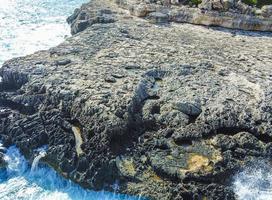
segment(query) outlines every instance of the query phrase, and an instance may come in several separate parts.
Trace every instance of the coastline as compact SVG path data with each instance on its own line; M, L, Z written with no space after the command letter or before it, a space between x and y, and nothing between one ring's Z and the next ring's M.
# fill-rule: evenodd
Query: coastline
M33 150L43 145L49 145L48 153L44 161L65 177L74 181L85 187L97 190L103 189L112 190L111 186L116 180L120 181L120 193L145 196L151 199L174 199L199 197L235 199L228 177L260 156L265 157L270 155L271 138L270 115L271 104L270 73L272 33L260 33L254 37L240 34L237 30L227 31L215 30L195 25L171 23L165 26L150 23L143 19L131 16L129 12L117 6L114 2L93 0L74 13L68 20L72 25L72 36L56 47L5 62L0 71L3 81L0 85L0 98L1 106L11 117L1 117L2 139L7 143L16 144L25 155L32 156ZM77 152L78 145L72 128L80 124L82 137L81 154ZM260 54L263 60L257 59Z

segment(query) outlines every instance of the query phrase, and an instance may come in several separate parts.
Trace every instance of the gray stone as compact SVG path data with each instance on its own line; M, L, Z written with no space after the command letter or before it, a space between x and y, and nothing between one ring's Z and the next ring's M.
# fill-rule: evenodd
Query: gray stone
M272 17L272 5L266 5L262 7L261 11L261 15L264 17Z
M173 108L180 111L181 112L187 115L194 117L196 117L201 114L202 110L200 106L196 103L186 102L176 102L173 104Z
M0 70L0 75L3 79L0 85L0 139L7 145L17 145L26 157L33 157L36 148L48 145L47 155L43 160L64 176L85 187L97 190L112 190L112 186L118 179L121 193L141 195L150 199L174 200L187 199L235 199L234 191L228 186L230 175L244 167L244 164L262 157L271 158L272 147L271 143L272 133L271 122L272 104L271 72L272 52L271 33L235 31L218 28L208 29L204 27L187 24L172 23L166 26L150 23L146 20L131 16L126 10L141 3L147 6L148 11L164 13L168 14L170 21L217 25L264 30L265 21L268 29L270 25L266 18L244 15L237 11L210 11L187 7L180 5L163 6L164 1L154 0L123 0L116 2L109 0L92 0L74 13L69 20L75 34L59 45L47 51L40 51L28 56L12 59L6 62ZM74 26L82 20L87 20L90 25L80 30ZM71 60L69 64L56 66L54 61ZM104 23L107 18L113 19L112 23ZM82 152L78 154L78 143L81 139L80 148Z
M147 17L148 20L153 23L166 23L170 20L168 20L168 15L160 12L154 12L150 13Z

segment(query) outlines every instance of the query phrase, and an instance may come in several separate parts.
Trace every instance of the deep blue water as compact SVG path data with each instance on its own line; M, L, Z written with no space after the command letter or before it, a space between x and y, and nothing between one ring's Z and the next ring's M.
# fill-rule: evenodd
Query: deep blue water
M7 161L8 165L7 169L0 170L0 199L3 200L136 200L141 198L127 196L118 194L101 191L102 192L96 192L84 189L74 183L65 179L58 175L55 171L48 167L44 165L38 165L32 172L29 164L21 154L17 148L13 146L8 149L5 156L5 160Z

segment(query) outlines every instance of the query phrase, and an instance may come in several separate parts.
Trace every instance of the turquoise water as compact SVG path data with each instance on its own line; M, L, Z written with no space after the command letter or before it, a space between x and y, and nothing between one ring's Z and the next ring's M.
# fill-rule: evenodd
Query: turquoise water
M6 60L15 57L27 55L39 50L46 49L55 46L64 40L64 38L70 35L70 29L66 22L66 18L73 13L74 9L78 7L83 3L89 0L0 0L0 65Z
M8 166L6 170L0 170L0 199L3 200L136 200L140 198L126 196L107 192L97 192L86 190L71 182L61 177L53 170L48 167L41 165L37 166L36 170L31 171L30 165L20 153L18 149L13 146L8 149L5 156Z

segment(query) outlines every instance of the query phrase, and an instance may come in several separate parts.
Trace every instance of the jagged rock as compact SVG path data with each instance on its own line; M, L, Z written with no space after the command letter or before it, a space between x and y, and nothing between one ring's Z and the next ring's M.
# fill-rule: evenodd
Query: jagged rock
M71 23L71 33L74 34L75 34L84 30L90 26L96 23L113 23L115 20L114 15L111 11L110 9L104 8L106 9L96 10L89 10L89 8L86 4L85 6L83 5L81 9L76 9L73 14L69 17L68 17L67 21L70 25Z
M150 22L155 23L167 23L169 21L168 16L169 15L159 12L154 12L150 13L147 17L148 18Z
M150 18L152 23L156 22L161 23L162 20L164 23L168 20L170 22L176 22L198 24L212 26L220 26L228 28L240 29L249 30L268 31L272 31L272 23L271 16L264 11L263 18L256 11L256 9L240 1L234 0L203 0L198 6L198 8L190 7L182 1L178 3L172 3L172 6L168 6L171 4L170 0L165 3L150 2L146 2L143 0L123 0L121 4L118 0L117 4L126 9L130 11L131 14L140 17ZM270 10L265 8L264 8L266 10Z
M0 153L0 169L5 167L7 164L4 158L4 154L2 153Z
M1 169L5 167L6 167L7 163L7 160L5 158L6 149L1 143L0 148L0 169Z
M196 104L198 103L182 102L175 102L173 108L178 110L182 112L187 115L194 117L197 117L202 111L199 105Z
M35 149L43 145L48 145L48 151L44 161L64 176L88 188L112 190L112 184L119 180L119 192L143 196L153 199L177 200L184 199L235 199L233 188L229 186L233 174L245 166L243 164L261 158L272 159L272 132L271 123L272 115L271 66L272 50L271 33L255 33L214 28L210 29L189 24L170 23L157 25L131 15L126 11L128 4L133 7L135 0L93 0L77 10L69 19L74 35L58 46L46 51L41 51L25 57L17 58L7 61L0 71L2 77L0 99L0 136L5 145L16 144L25 155L33 155ZM213 10L211 16L197 8L191 8L177 5L178 1L171 1L171 5L164 6L164 1L139 1L137 3L148 3L147 15L154 11L167 14L170 21L187 22L198 20L200 24L210 24L211 17L219 26L227 12L219 13ZM238 14L234 20L232 13L226 26L235 27L249 26ZM263 25L266 19L258 18L254 26ZM78 28L82 20L89 24L86 28ZM101 19L101 16L113 19L110 24ZM246 21L254 18L245 16Z
M232 8L235 8L236 4L236 0L225 0L221 1L219 0L203 0L198 6L198 8L210 11L214 10L223 11L227 11Z
M243 3L240 1L239 0L236 4L236 9L241 13L247 15L253 15L254 11L251 6L248 5Z
M71 61L70 59L65 59L63 60L57 60L55 63L55 65L66 65L72 62Z
M198 8L205 10L207 10L211 11L213 9L213 5L211 0L203 0L198 6Z
M261 13L263 17L272 17L272 5L265 5L267 6L263 6L261 10Z

